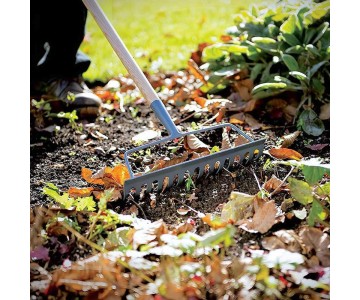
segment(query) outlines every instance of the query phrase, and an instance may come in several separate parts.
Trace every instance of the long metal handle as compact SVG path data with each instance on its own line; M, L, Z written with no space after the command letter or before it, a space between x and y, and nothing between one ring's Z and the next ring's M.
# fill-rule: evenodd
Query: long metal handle
M97 0L83 0L84 4L90 12L100 28L101 29L116 53L127 70L142 94L155 113L157 117L165 127L169 133L170 136L174 138L179 137L181 134L172 120L161 100L159 100L156 93L140 68L130 53L120 37L96 1Z
M159 98L156 93L140 68L117 33L112 25L105 15L101 8L95 0L83 0L83 2L94 18L98 25L101 29L116 53L120 59L144 97L149 103Z

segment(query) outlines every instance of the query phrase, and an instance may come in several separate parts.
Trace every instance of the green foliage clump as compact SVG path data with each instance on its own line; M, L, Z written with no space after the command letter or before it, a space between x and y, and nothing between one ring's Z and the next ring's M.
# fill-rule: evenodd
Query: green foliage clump
M207 84L202 87L203 92L214 93L231 85L234 74L240 70L249 70L249 75L256 85L251 92L253 99L263 99L289 91L299 92L301 96L294 120L299 128L312 135L319 135L324 131L324 126L317 114L320 105L330 101L329 79L330 75L330 1L299 0L299 1L284 0L275 4L254 6L247 10L242 10L235 16L235 25L227 29L228 39L224 42L209 45L203 50L202 59L205 63L200 67L209 72L210 77Z

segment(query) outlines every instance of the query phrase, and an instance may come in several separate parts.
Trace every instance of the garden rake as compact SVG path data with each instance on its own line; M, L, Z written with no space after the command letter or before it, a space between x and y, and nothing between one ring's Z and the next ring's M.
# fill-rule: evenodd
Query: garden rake
M168 182L167 187L172 186L175 177L178 185L184 180L186 172L192 176L195 172L199 178L205 172L210 173L217 172L224 167L228 167L236 161L240 163L248 162L261 156L264 148L265 138L255 141L233 124L225 123L187 132L182 132L178 130L167 111L165 106L159 98L146 77L131 55L125 45L96 1L97 0L82 0L104 34L134 81L143 96L157 117L168 132L168 136L159 140L145 144L125 152L124 157L125 162L130 174L130 179L126 180L124 184L124 195L125 197L130 193L140 194L141 191L151 191L153 186L157 184L157 191L161 191L166 177ZM249 142L245 144L217 152L195 159L186 161L138 176L135 176L129 161L130 155L134 153L172 140L181 138L191 134L198 134L216 129L229 127L242 136Z

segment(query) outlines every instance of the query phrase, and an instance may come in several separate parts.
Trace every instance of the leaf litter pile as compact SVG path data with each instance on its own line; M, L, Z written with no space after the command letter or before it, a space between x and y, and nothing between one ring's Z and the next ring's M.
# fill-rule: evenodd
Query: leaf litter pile
M40 98L32 102L31 115L31 191L30 228L31 232L30 271L31 299L276 299L328 299L330 291L330 194L329 127L322 135L314 137L299 130L293 123L290 115L283 114L283 118L271 119L277 105L283 109L289 93L269 100L272 106L256 106L250 95L254 85L246 69L232 75L232 85L218 93L203 93L201 87L207 84L207 77L194 60L189 60L188 69L172 73L146 74L181 131L188 131L226 122L233 123L254 139L266 138L264 155L248 164L237 163L214 173L204 173L203 177L186 176L183 183L169 188L164 184L161 190L124 197L122 193L125 180L129 178L129 172L124 164L124 152L149 141L166 136L164 129L154 117L131 80L125 76L115 77L104 85L93 85L93 90L103 101L101 115L95 120L77 120L68 115L54 113L53 108L42 104ZM139 173L150 172L249 142L222 129L221 132L206 136L191 136L136 155L131 158L132 167Z

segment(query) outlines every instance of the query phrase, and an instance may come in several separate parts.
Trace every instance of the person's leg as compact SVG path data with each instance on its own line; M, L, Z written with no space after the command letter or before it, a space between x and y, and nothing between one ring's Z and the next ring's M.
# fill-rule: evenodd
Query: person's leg
M31 0L31 37L30 60L31 64L30 68L31 86L34 89L38 89L40 93L45 93L64 101L67 101L67 96L68 92L75 94L75 102L70 103L72 107L100 106L101 100L88 89L83 80L81 75L87 70L90 64L90 59L78 50L84 37L87 14L87 10L81 0L61 0L57 1L41 0Z

